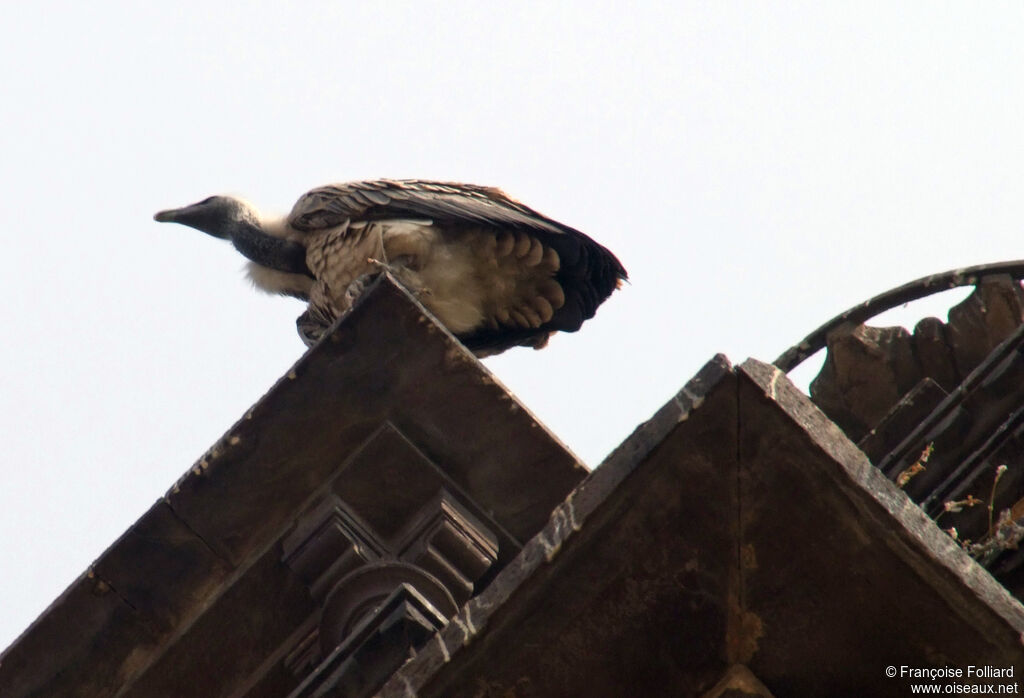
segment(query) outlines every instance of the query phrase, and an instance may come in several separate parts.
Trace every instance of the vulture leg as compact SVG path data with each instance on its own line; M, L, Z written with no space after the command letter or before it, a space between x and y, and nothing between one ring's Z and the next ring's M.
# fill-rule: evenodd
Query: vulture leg
M349 284L345 291L344 296L346 307L351 307L367 288L378 276L380 272L374 272L361 275Z
M296 319L296 326L299 334L303 342L307 347L311 347L320 339L327 328L328 327L314 317L315 313L310 309L309 308Z

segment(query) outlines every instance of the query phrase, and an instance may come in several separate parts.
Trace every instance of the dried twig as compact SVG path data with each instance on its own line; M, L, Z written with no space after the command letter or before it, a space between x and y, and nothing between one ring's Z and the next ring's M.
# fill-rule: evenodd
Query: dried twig
M898 487L903 488L915 476L926 469L924 464L928 461L934 450L934 443L930 442L924 449L916 462L907 468L900 472L896 479L896 483Z
M1009 466L1002 464L996 468L989 501L988 510L988 531L987 536L989 537L993 536L994 531L993 524L993 513L996 489L1001 478Z

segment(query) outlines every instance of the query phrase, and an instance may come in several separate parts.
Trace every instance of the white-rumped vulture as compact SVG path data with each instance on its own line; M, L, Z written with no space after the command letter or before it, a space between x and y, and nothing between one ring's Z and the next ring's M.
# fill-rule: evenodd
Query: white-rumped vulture
M352 303L368 280L383 267L388 269L454 334L478 356L493 355L514 346L543 347L554 331L575 331L628 276L614 254L579 231L548 218L515 201L496 188L419 180L380 180L324 186L302 195L287 218L264 218L249 204L232 197L214 196L192 205L155 214L156 221L181 223L230 242L249 260L248 272L255 285L270 292L292 295L308 302L308 310L297 319L299 334L311 346Z

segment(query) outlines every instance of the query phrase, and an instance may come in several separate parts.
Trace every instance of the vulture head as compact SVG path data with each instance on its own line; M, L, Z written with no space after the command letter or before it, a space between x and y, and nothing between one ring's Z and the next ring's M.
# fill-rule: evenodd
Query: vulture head
M256 280L264 278L278 278L266 275L279 272L290 276L280 277L278 282L271 284L273 291L302 297L305 293L307 284L304 280L296 287L295 279L291 279L290 275L299 275L308 279L312 278L305 261L306 249L304 245L275 235L275 227L262 220L256 209L243 200L230 196L218 195L181 208L164 210L153 215L155 221L177 223L197 229L216 238L230 240L237 250L250 260L250 275Z
M179 223L197 229L219 239L231 239L231 231L233 227L246 223L254 225L259 225L259 217L256 211L247 203L239 199L229 196L218 195L209 197L199 202L179 208L160 211L154 215L154 220L161 222L170 222Z

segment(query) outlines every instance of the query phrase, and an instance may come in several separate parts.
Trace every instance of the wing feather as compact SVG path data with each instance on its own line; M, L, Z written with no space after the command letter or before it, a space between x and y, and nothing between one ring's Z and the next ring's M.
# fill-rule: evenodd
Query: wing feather
M507 196L499 189L477 185L421 180L378 180L329 185L311 190L300 198L287 219L291 227L301 232L313 233L345 224L390 219L426 219L441 229L492 229L489 241L499 259L512 254L534 266L547 259L553 277L538 290L541 297L528 307L499 309L495 327L484 327L461 337L468 347L482 354L496 353L515 345L542 347L551 331L576 331L627 276L624 267L611 252L581 232L549 218Z
M496 188L472 185L414 180L378 180L330 185L313 189L298 200L289 217L289 223L296 229L309 232L338 225L345 220L415 217L429 218L439 223L459 223L528 229L551 234L582 234L515 201Z

